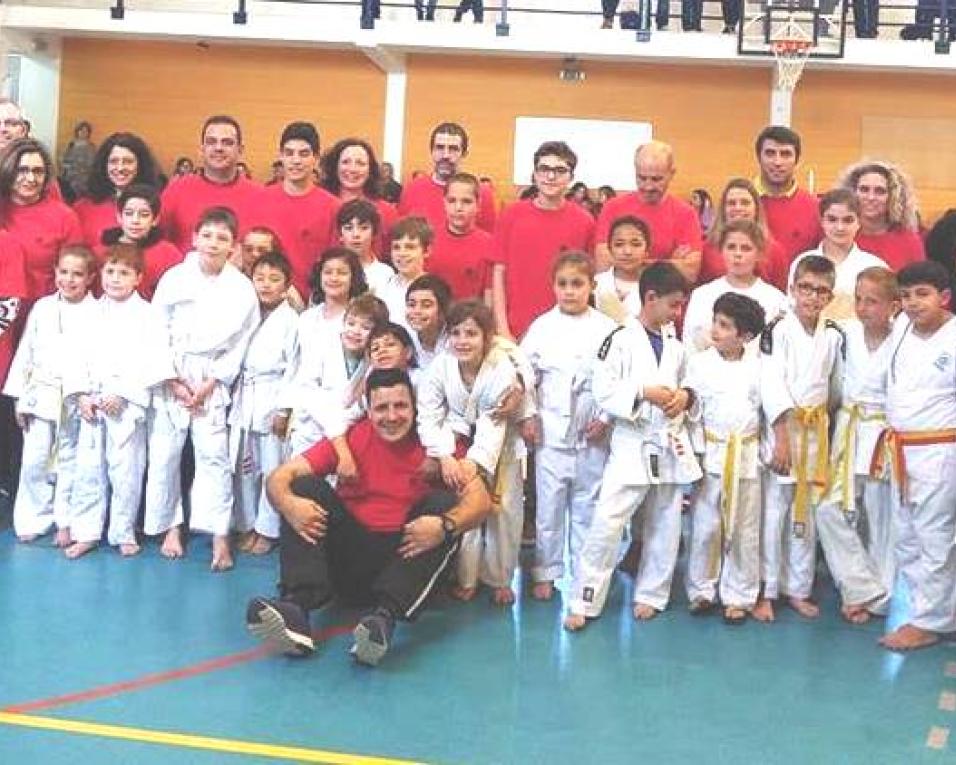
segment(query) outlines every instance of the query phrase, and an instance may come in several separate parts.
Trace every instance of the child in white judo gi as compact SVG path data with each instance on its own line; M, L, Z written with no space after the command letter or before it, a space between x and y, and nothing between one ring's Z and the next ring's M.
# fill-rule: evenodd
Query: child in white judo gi
M228 422L230 427L230 455L234 476L235 504L234 527L242 535L237 549L255 555L267 554L274 547L279 535L279 517L265 493L264 478L285 459L290 410L279 406L285 390L290 383L297 356L297 328L299 317L286 298L292 277L291 266L285 256L270 253L260 257L252 267L252 282L259 301L261 321L252 336L234 389Z
M639 277L648 260L651 243L650 229L642 219L628 215L615 219L610 226L607 244L611 260L611 268L597 274L594 295L596 308L620 324L636 322L641 306L639 287Z
M796 270L791 293L794 308L779 319L770 322L761 337L761 399L765 417L761 437L762 482L764 508L761 570L763 593L752 613L756 620L774 621L774 600L783 595L791 607L807 619L817 617L820 611L811 598L814 577L816 538L813 510L826 486L829 455L828 436L830 413L837 403L845 342L842 330L834 322L821 318L821 313L832 297L835 274L833 262L816 255L804 258Z
M449 285L441 278L432 274L425 274L410 284L406 294L406 325L410 329L415 348L416 361L419 369L423 370L427 368L436 355L447 348L446 316L452 302L452 294Z
M923 648L937 643L941 633L956 632L956 358L956 321L950 309L952 297L949 275L943 265L928 260L904 267L898 275L902 308L907 318L895 326L887 389L887 417L889 426L877 447L886 449L884 462L892 468L897 565L909 589L910 612L905 623L880 640L885 647L900 651Z
M383 299L388 307L390 320L407 326L406 309L406 299L409 286L417 279L426 274L426 265L433 239L433 232L426 219L421 217L411 216L399 220L390 231L390 248L392 265L396 270L375 295Z
M691 447L685 423L685 412L692 402L692 393L681 387L685 364L685 351L671 330L689 291L685 279L671 263L661 262L648 266L640 276L641 310L636 325L617 329L603 341L592 381L596 403L613 418L610 450L594 515L583 545L564 624L568 630L582 629L587 619L599 616L605 603L617 559L622 533L634 514L641 512L643 551L634 586L633 615L638 620L652 619L667 606L680 541L682 486L702 476Z
M107 539L126 558L140 552L135 530L146 466L146 419L153 388L176 376L160 312L136 292L145 274L145 258L139 246L120 242L107 250L101 273L102 294L92 312L92 331L83 340L84 369L70 391L78 396L79 436L70 525L73 543L63 550L68 558L77 558L97 547L109 512Z
M66 547L72 543L69 525L71 496L79 423L74 414L76 399L65 395L65 380L82 362L81 339L90 332L92 312L95 301L88 291L96 274L95 258L90 250L81 246L68 246L60 252L55 268L56 292L37 301L30 312L4 387L4 394L14 399L16 420L23 432L22 464L13 515L14 529L20 542L32 542L57 526L56 545Z
M196 468L190 496L190 528L213 536L211 570L224 571L234 566L229 541L233 502L232 478L226 420L230 388L238 375L250 339L260 319L257 296L249 280L228 261L237 244L237 221L228 208L214 207L204 211L194 231L194 251L162 276L152 303L161 310L178 377L154 391L148 425L149 453L145 507L145 534L164 536L161 552L167 558L180 558L184 553L181 531L184 515L180 479L180 461L187 434L192 433Z
M898 286L894 273L880 266L862 270L856 281L855 309L858 318L843 323L846 336L846 354L841 399L831 446L830 478L826 495L816 510L817 530L829 569L841 596L843 617L853 624L864 624L873 615L885 615L894 585L895 574L892 527L891 487L887 476L869 476L876 443L886 424L886 386L892 343L890 338L894 318L899 310Z
M557 306L535 319L519 344L535 373L538 417L529 419L524 435L535 447L535 467L537 499L533 598L544 600L552 598L555 581L564 575L564 552L569 546L571 567L573 572L593 512L607 455L607 438L610 417L602 417L591 392L591 380L599 346L616 325L614 321L589 305L594 283L594 267L592 259L583 253L570 251L558 257L551 273Z
M379 239L382 225L381 218L374 204L366 199L351 199L341 206L336 215L336 223L343 246L356 253L362 266L369 291L380 297L388 281L394 274L394 270L377 256L375 249L376 243Z
M694 403L688 414L694 422L698 452L702 445L704 476L691 508L692 530L686 584L690 613L699 615L710 611L719 597L727 624L741 624L756 604L760 585L760 530L761 502L758 458L761 408L758 349L751 341L760 335L765 325L764 310L755 299L733 292L726 292L715 300L708 348L689 357L684 386L693 392Z

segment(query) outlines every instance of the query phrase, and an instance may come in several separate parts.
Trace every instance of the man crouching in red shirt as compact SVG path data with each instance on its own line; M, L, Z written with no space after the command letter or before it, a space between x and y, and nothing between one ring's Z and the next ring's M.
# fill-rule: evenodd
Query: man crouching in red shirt
M406 373L395 369L373 370L366 382L368 417L349 429L345 436L358 468L358 477L333 490L324 477L334 474L338 460L331 442L325 439L278 468L267 479L267 494L281 516L279 599L253 598L246 609L248 630L288 655L305 656L315 651L308 614L336 598L345 603L371 605L375 608L360 620L353 633L355 641L350 653L358 662L374 666L385 656L396 620L413 621L457 552L461 533L480 525L491 512L491 501L483 478L473 474L455 494L428 479L425 452L415 430L415 403L412 385Z

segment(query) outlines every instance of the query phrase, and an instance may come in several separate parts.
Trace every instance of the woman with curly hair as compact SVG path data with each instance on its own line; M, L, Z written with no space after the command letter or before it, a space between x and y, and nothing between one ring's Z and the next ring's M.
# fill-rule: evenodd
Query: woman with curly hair
M380 165L370 144L362 139L351 137L340 140L325 153L321 160L322 187L344 202L359 198L368 200L375 205L381 219L380 233L374 249L377 257L382 260L389 261L389 232L399 217L395 207L382 199L382 175Z
M158 188L157 166L151 152L146 144L140 137L128 132L120 132L109 135L95 152L87 184L87 196L76 203L74 208L82 225L85 244L93 249L101 248L103 232L116 228L118 224L117 200L121 192L134 183Z
M861 209L861 229L856 239L858 247L881 258L896 272L911 263L925 259L923 244L918 232L915 194L911 183L898 167L881 160L867 160L851 166L844 171L838 184L854 192L859 201Z

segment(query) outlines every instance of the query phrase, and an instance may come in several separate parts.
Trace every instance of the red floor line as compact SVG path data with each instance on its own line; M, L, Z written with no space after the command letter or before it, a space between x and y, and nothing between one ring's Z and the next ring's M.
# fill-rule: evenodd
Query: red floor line
M146 675L132 680L109 684L82 691L4 707L1 711L12 714L23 714L88 701L99 699L216 671L265 657L272 652L268 646L261 645L252 649L201 662L178 669ZM354 625L336 625L314 632L313 637L318 641L323 641L351 631Z

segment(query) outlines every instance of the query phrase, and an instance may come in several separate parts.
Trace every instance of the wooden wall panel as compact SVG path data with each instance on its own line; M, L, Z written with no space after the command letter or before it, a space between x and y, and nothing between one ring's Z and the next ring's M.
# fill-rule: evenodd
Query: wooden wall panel
M317 123L324 147L341 137L354 134L365 136L379 149L382 143L385 75L362 54L273 46L234 46L215 44L205 49L193 44L71 39L64 42L58 146L65 146L76 120L87 119L94 124L96 141L117 130L129 130L144 136L167 171L178 155L197 157L200 125L206 116L217 113L233 114L243 125L246 159L258 179L266 175L275 153L280 129L291 120L304 119Z

